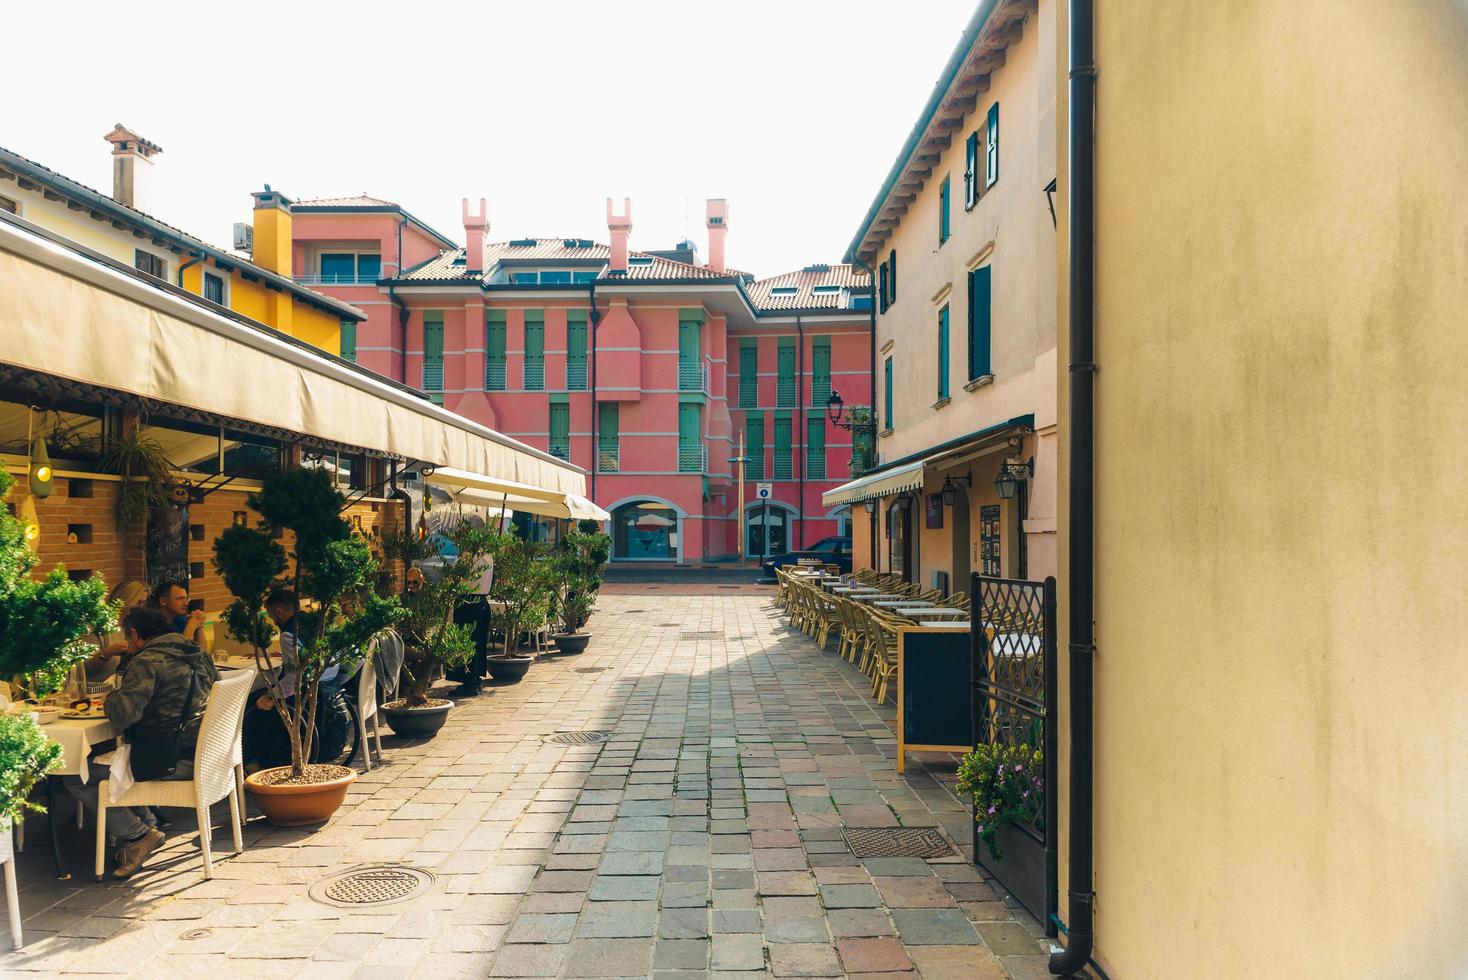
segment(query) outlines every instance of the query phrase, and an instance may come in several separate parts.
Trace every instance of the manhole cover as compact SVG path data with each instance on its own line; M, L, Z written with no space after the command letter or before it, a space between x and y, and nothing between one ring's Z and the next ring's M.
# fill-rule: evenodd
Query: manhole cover
M605 671L610 668L602 666L595 666L593 667L588 667L576 668L574 672L582 674L593 674Z
M429 872L417 868L402 866L378 866L356 869L321 880L311 887L309 894L312 899L323 904L339 907L378 906L398 903L411 898L435 880Z
M721 631L684 631L680 634L680 638L691 639L715 638L722 639L726 635Z
M187 941L201 940L212 936L212 929L207 927L190 929L180 934L179 939Z
M606 742L610 737L608 733L595 731L578 731L574 732L560 732L544 737L544 741L553 743L573 745Z
M670 622L668 623L661 623L655 625L660 628L675 628L683 625L679 623Z
M937 830L930 828L843 828L844 835L853 854L858 857L910 857L933 858L951 856L953 852L951 847Z

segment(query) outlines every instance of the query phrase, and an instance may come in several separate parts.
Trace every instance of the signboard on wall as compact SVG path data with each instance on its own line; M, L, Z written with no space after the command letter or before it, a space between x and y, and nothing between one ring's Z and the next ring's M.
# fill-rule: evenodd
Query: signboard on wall
M985 505L980 508L980 561L983 575L989 577L1001 577L1001 540L1000 521L1001 509L999 505Z
M942 494L932 494L926 497L925 524L926 529L942 529L944 525L944 507Z
M190 538L189 509L187 505L155 507L149 513L145 545L146 579L150 588L164 581L188 583L190 576L188 548Z

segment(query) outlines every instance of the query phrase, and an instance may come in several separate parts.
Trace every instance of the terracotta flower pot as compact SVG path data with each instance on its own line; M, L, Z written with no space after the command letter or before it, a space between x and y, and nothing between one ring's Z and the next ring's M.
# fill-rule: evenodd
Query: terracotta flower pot
M347 767L315 764L307 767L307 774L318 773L323 777L305 784L279 784L270 782L272 774L289 773L290 766L261 770L246 777L245 786L260 811L275 825L285 827L323 823L333 815L343 802L347 790L357 777L356 771Z
M433 698L426 705L410 708L404 700L396 701L381 706L380 710L393 732L400 736L414 738L434 736L442 727L455 703L450 700Z
M583 632L576 633L557 633L552 636L559 652L570 655L578 655L584 652L592 637L591 633Z

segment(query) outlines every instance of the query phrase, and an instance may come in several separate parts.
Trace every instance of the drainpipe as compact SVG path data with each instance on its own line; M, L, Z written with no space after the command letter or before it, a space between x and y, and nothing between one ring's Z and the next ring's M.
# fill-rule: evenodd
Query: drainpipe
M797 425L808 432L804 417L804 389L802 385L803 372L804 338L802 317L797 312L796 321L798 338L797 345L796 385L797 391L797 414L793 429ZM804 544L805 470L809 447L806 445L806 456L800 460L796 520L796 550L804 550ZM792 445L804 445L805 432L792 431ZM801 435L801 442L797 443L796 438L797 434Z
M867 293L869 301L869 352L870 410L872 414L872 447L873 457L871 461L875 466L875 452L877 389L876 367L877 355L877 309L876 288L877 278L873 269L866 263L857 258L853 258L851 263L867 272L869 283ZM879 525L878 512L881 508L879 499L877 507L869 515L869 537L871 553L871 566L874 571L878 571L878 548L877 544Z
M1068 564L1071 583L1069 594L1070 735L1069 814L1069 940L1065 949L1050 956L1049 970L1056 975L1071 975L1086 966L1094 946L1093 829L1094 506L1094 220L1094 129L1096 70L1094 63L1093 0L1070 0L1069 131L1070 227L1069 256L1069 287L1070 471Z
M409 309L403 301L397 297L394 287L390 285L388 289L389 303L398 309L400 348L400 365L399 382L408 387L406 354L407 350Z
M590 498L596 502L596 482L599 465L599 408L596 397L597 386L596 361L596 336L599 314L596 303L596 283L593 279L589 284L589 317L590 323L588 343L590 347L590 379L591 409L592 454Z
M180 264L177 273L177 285L180 289L184 289L184 274L185 270L196 264L203 263L207 257L205 253L201 252L197 252L185 262ZM199 296L203 296L203 290L201 285Z

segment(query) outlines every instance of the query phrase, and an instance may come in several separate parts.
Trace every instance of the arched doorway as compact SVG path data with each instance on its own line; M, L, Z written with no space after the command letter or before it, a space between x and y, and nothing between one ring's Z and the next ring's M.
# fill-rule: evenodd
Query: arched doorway
M892 501L887 510L889 554L889 568L891 572L900 576L906 582L917 581L915 530L916 524L913 518L914 499L905 496L901 496Z
M762 558L780 555L789 551L789 537L794 515L793 509L771 502L760 501L747 506L746 531L746 543L747 553L750 558Z
M951 524L951 566L949 588L950 592L969 592L969 586L971 545L970 540L970 502L967 489L955 480L950 486L956 491L953 505L949 516Z
M613 558L620 560L676 560L679 556L679 515L669 504L645 499L626 502L612 509Z

